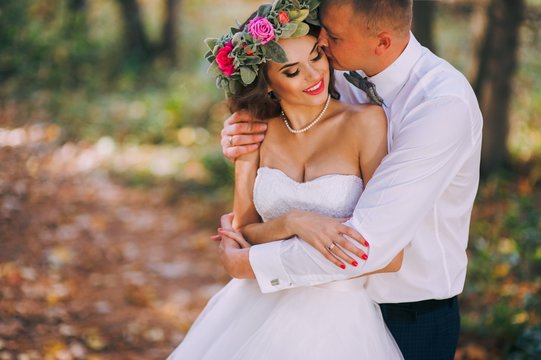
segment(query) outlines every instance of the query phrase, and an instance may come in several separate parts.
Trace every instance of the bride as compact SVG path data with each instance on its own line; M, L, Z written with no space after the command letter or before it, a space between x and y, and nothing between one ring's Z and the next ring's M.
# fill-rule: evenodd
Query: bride
M351 215L364 187L387 152L386 119L381 107L373 105L347 105L338 101L329 62L317 42L318 29L315 25L317 1L291 1L277 0L272 5L263 5L244 25L219 39L209 40L211 68L217 75L217 84L228 92L231 110L249 110L256 118L268 119L268 130L260 150L238 158L235 167L234 230L221 229L220 234L233 239L244 247L294 236L295 221L305 216L333 217L340 223ZM364 277L312 287L299 288L263 295L254 279L233 279L211 299L182 342L170 356L169 360L232 359L255 360L259 359L282 360L347 358L354 359L402 359L401 353L385 325L378 306L370 300L363 286ZM354 252L360 259L369 255L369 245L365 242L363 249L313 243L322 254L321 261L332 261L342 268L358 265L347 253ZM401 261L400 256L379 272L398 271Z

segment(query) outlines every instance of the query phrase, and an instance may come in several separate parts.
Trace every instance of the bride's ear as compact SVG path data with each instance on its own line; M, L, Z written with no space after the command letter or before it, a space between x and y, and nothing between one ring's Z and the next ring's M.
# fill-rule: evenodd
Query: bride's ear
M278 101L278 98L274 92L271 86L267 86L267 96L273 101Z

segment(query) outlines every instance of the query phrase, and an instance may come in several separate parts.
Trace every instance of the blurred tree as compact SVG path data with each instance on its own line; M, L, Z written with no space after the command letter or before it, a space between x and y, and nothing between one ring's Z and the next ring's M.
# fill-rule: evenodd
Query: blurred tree
M28 63L27 59L31 49L25 36L26 35L22 30L25 24L29 23L29 19L27 10L28 4L28 0L14 1L0 1L0 84L4 81L16 75L20 68L24 67ZM19 56L23 51L26 57Z
M179 20L180 0L166 0L166 8L165 19L162 30L162 42L160 46L160 52L169 59L170 63L174 65L177 62L178 56L176 49L177 49L177 42L179 37L177 31Z
M156 44L151 43L144 29L141 10L137 0L118 0L121 6L124 22L124 39L126 55L128 59L137 63L143 63L162 56L169 60L172 65L175 65L178 57L176 52L177 46L178 36L177 32L179 20L179 16L180 0L165 0L165 17L162 26L160 43ZM71 0L75 2L81 0Z
M436 5L435 1L414 1L413 6L413 17L412 30L415 36L420 43L434 52L436 52L433 39L433 22Z
M86 9L86 0L69 0L68 4L68 8L72 11L75 12L82 11Z
M129 61L140 62L144 62L151 56L151 48L150 43L145 33L139 5L136 0L118 0L121 6L124 23L124 43L126 55Z
M523 19L524 7L524 0L491 0L488 10L488 24L479 57L479 64L476 82L474 87L479 100L484 119L482 159L482 173L489 174L509 163L509 154L506 142L509 129L509 108L511 97L511 91L512 81L517 62L517 50L519 43L519 29Z
M471 35L473 42L473 49L471 59L470 58L471 64L468 75L468 79L472 82L478 77L480 62L480 55L484 40L488 27L488 8L490 0L480 0L476 1L472 1L471 5L473 6L470 23Z

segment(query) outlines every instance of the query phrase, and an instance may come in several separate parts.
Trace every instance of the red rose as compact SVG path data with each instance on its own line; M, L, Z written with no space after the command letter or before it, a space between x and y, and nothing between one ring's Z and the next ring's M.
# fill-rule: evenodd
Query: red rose
M250 56L253 55L253 51L249 48L248 48L246 44L243 44L242 47L245 51L246 54Z
M228 56L233 51L233 45L231 40L224 45L224 47L219 50L216 58L216 62L219 68L226 76L230 77L235 71L234 65L233 63L233 59Z
M289 18L288 14L284 11L281 11L278 17L280 24L282 24L288 22L289 22Z

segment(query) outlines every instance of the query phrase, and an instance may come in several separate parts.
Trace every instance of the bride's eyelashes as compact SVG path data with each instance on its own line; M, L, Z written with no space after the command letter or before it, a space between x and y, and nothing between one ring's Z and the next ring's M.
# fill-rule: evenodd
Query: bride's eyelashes
M314 58L310 59L311 62L315 62L320 61L323 56L323 52L322 50L318 48L317 50L317 54ZM283 72L288 78L292 78L298 75L300 70L298 68L297 70L293 72L289 72L285 71Z
M317 55L312 59L311 60L312 62L316 62L320 60L323 56L323 51L319 48L317 48Z
M292 73L286 72L283 73L289 78L292 78L298 75L299 73L299 69L298 69Z

